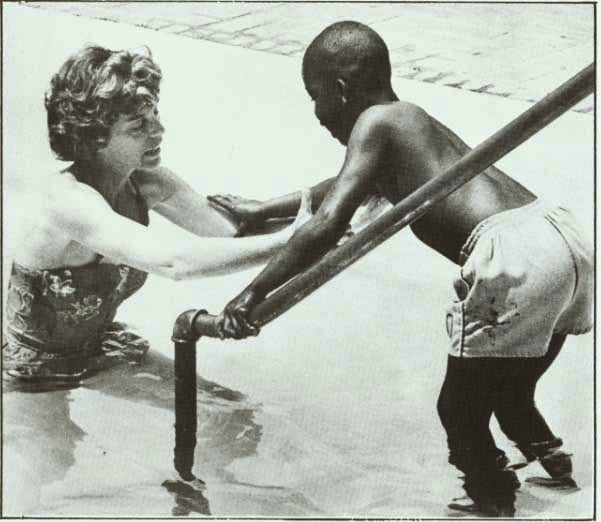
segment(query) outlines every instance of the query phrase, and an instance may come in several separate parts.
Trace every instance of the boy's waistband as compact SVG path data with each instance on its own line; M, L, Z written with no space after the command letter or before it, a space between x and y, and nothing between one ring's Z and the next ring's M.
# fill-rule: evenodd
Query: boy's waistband
M534 214L545 215L552 207L538 198L537 199L532 202L523 206L497 213L483 220L474 228L460 251L459 263L462 267L467 260L480 237L487 231L499 224L506 226L512 226L524 221L528 217Z

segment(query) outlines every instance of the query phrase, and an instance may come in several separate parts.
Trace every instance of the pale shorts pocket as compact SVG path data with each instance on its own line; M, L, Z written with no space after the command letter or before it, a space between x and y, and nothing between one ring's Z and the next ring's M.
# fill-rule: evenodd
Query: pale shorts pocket
M570 306L576 287L576 273L572 255L566 242L542 213L522 219L495 220L491 226L481 228L476 241L472 241L471 250L454 283L456 298L447 309L446 324L450 340L450 354L459 357L539 357L544 355L559 319Z

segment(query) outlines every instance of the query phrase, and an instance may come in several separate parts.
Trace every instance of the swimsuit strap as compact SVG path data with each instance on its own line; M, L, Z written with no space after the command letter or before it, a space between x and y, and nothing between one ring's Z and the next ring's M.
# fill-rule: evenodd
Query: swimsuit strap
M134 190L137 199L138 207L140 212L139 216L142 220L142 223L146 225L148 224L148 207L146 201L141 192L137 183L134 179L133 175L128 178Z

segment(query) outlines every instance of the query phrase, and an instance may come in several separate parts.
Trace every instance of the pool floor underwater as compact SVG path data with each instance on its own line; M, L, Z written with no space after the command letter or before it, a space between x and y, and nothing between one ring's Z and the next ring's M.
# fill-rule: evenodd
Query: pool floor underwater
M380 292L365 284L366 274L356 273L343 282L347 292L362 294L362 305L380 309L375 319L350 308L336 315L336 324L311 329L326 313L332 298L325 290L286 321L267 327L260 338L240 344L199 342L198 368L207 367L214 351L231 351L223 367L211 370L213 374L225 373L241 384L233 389L202 380L199 384L199 430L194 473L207 484L203 494L171 493L160 485L175 476L172 465L174 433L172 360L158 353L149 354L141 365L121 365L86 380L76 389L39 393L4 393L4 512L8 515L65 516L162 516L205 513L215 516L258 516L447 517L446 502L461 495L459 472L446 463L445 437L435 413L435 404L446 361L437 335L409 325L434 323L439 304L434 296L397 317L398 292ZM568 450L575 452L575 478L583 489L571 494L546 490L524 483L517 498L518 517L562 518L584 516L590 512L592 499L590 411L578 407L577 398L588 399L583 362L591 341L588 335L569 339L561 355L539 386L538 402L556 433L564 438ZM500 446L517 462L519 455L494 427ZM520 479L542 473L537 463L519 471ZM397 341L382 338L382 331L391 333L396 326L402 333ZM413 296L417 286L408 282L403 289ZM301 340L293 328L304 332Z

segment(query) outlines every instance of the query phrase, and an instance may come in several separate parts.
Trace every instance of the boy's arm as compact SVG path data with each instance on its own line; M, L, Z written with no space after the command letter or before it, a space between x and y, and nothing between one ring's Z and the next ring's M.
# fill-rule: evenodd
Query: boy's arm
M301 199L301 190L264 201L249 199L231 195L218 195L208 196L207 199L217 207L225 210L240 222L248 226L258 225L269 219L285 218L294 216L298 211ZM321 182L310 188L312 207L313 212L317 211L327 193L333 184L336 178L332 177Z
M301 190L284 196L271 199L263 202L261 213L264 219L288 217L294 216L297 212L301 201ZM310 188L313 213L317 211L336 179L336 176L325 180Z
M248 317L253 308L271 292L316 261L334 246L343 234L355 211L372 190L388 140L386 121L379 117L379 109L375 108L364 112L356 123L348 143L345 161L340 173L332 184L316 214L293 234L287 245L274 256L264 270L235 298L226 306L221 317L220 329L223 336L238 338L257 333L257 329L248 323Z

